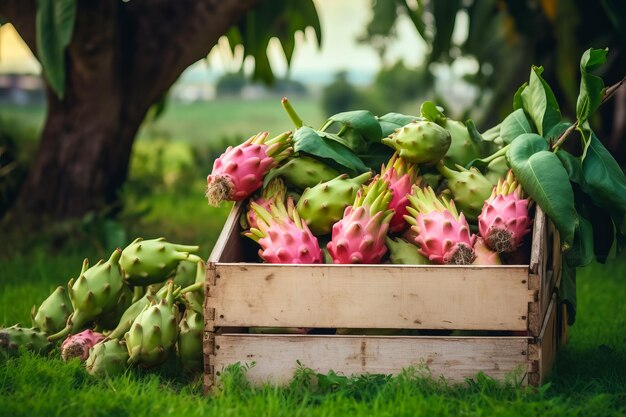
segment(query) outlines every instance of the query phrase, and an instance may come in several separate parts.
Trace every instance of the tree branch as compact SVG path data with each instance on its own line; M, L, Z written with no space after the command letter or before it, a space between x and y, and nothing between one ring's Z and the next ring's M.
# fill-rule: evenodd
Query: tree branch
M606 88L602 99L600 104L603 104L611 98L626 81L626 76L617 83ZM565 141L579 126L578 121L577 121L565 131L561 134L557 141L552 145L552 149L556 149L560 147Z

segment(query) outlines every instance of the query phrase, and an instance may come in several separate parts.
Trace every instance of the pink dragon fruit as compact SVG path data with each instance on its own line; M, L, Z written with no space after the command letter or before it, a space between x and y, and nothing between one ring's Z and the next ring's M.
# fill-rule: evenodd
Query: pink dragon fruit
M209 204L216 206L224 200L237 201L243 200L251 195L255 191L261 187L264 175L292 152L291 141L291 132L286 132L272 139L267 139L268 132L261 132L236 147L229 147L219 158L215 160L212 172L207 178L208 185L206 194Z
M276 201L279 201L284 204L286 193L286 188L283 181L279 176L270 181L266 187L264 188L260 197L250 200L245 213L247 224L246 228L258 228L257 220L257 216L255 212L251 207L252 201L267 210L270 210L270 205Z
M317 239L311 232L305 222L301 220L295 208L293 198L289 197L287 201L287 206L281 201L276 201L270 205L269 211L252 201L251 206L257 217L257 228L252 228L243 234L260 244L259 256L267 263L290 264L317 264L323 262L323 255Z
M502 262L497 252L493 251L489 248L481 237L477 237L476 241L473 247L476 255L476 257L472 264L475 265L501 265Z
M390 222L389 230L394 233L399 233L406 229L408 225L404 219L404 215L408 214L406 208L409 203L407 196L412 191L412 187L417 181L417 168L415 164L407 162L394 153L387 165L381 169L381 178L387 180L392 194L392 198L389 204L388 209L394 210L394 214Z
M86 361L89 355L89 350L97 343L104 339L103 335L89 329L76 334L71 335L64 340L61 346L61 356L64 361L67 361L73 358L78 358L82 361Z
M469 226L463 214L458 214L453 200L438 199L431 187L421 188L414 186L412 195L408 197L411 205L407 208L411 216L405 216L405 220L412 225L412 230L417 233L414 241L420 246L419 251L432 262L438 264L447 264L468 265L472 263L476 257L473 246L477 236L470 233Z
M513 252L522 244L524 236L530 232L531 221L528 211L530 200L523 198L522 186L517 183L511 169L505 179L500 178L491 195L485 202L481 213L478 218L479 233L490 248L499 253L506 252Z
M327 249L335 264L378 264L387 251L385 239L389 228L389 223L393 215L393 210L388 210L388 205L392 198L391 192L388 188L388 182L381 178L375 178L373 182L358 191L354 204L346 208L342 219L333 225L332 232L332 240L327 245Z

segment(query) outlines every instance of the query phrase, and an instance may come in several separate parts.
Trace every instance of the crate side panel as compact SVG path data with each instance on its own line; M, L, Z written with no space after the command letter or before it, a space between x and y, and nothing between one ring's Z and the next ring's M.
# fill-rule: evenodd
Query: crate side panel
M222 262L233 262L242 261L245 256L245 250L242 239L239 234L241 228L239 224L239 219L244 207L242 202L237 202L230 211L223 228L214 246L209 258L209 263Z
M435 379L442 375L454 382L463 382L465 378L474 377L479 371L502 381L511 372L519 372L522 380L526 367L528 339L497 337L484 338L424 337L359 337L287 335L216 335L215 371L217 376L227 365L235 363L255 363L247 375L251 382L258 384L269 381L276 384L285 384L292 378L298 362L318 373L326 373L331 370L343 375L369 374L397 374L404 368L412 366L430 373ZM423 366L428 366L428 372Z
M556 358L558 347L557 314L557 304L556 295L554 295L550 303L542 331L538 341L540 354L539 365L540 376L539 374L540 383L543 383L547 377L551 374Z
M216 264L218 278L206 303L215 309L215 326L249 326L272 327L436 329L497 330L527 330L528 303L533 299L527 284L528 266L484 267L428 267L320 265L304 266L253 264Z

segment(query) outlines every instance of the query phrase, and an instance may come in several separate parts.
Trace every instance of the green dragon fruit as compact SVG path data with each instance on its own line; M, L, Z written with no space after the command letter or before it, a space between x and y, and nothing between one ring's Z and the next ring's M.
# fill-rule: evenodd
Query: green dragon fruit
M414 242L420 247L419 251L432 262L438 264L446 264L469 265L475 260L475 254L473 248L476 236L470 233L469 226L463 214L457 212L454 201L440 200L429 186L424 189L414 186L414 193L408 197L411 205L408 209L411 216L405 216L406 221L410 223L417 234Z
M278 177L271 180L263 190L261 196L258 198L251 199L247 206L247 209L245 213L247 224L246 228L258 228L256 213L251 208L252 201L267 210L269 210L272 203L278 201L284 204L286 196L286 188L282 179Z
M332 227L332 240L327 244L327 248L335 264L378 264L386 253L385 238L389 228L389 223L393 215L393 211L387 209L392 197L391 192L388 188L388 182L381 178L376 178L371 184L359 190L353 204L345 209L343 218Z
M508 163L506 159L506 154L501 156L497 157L488 163L484 176L495 186L498 182L501 177L505 177L509 169Z
M480 158L479 150L471 139L467 128L462 122L446 118L439 124L450 133L451 139L451 143L449 148L443 159L444 163L449 167L453 167L457 165L465 166L474 159Z
M90 349L88 358L85 364L87 372L92 376L101 377L112 377L124 373L127 368L127 362L129 357L127 349L124 343L116 338L98 343Z
M157 239L145 240L141 238L136 239L122 251L121 258L119 262L124 271L126 281L131 285L138 286L145 286L163 281L173 274L181 261L185 260L193 262L200 262L201 258L196 255L189 253L198 251L199 246L181 245L168 242L162 237Z
M62 330L65 326L68 318L72 311L71 304L64 287L58 286L55 290L46 300L44 300L38 309L34 304L31 311L32 327L47 334L53 334Z
M202 262L194 262L185 260L180 262L176 270L173 280L174 284L183 288L188 286L194 283L195 281L197 265Z
M473 167L468 170L462 167L457 165L458 171L451 170L442 163L438 163L437 168L447 181L447 185L454 197L455 204L458 208L468 219L473 220L477 218L481 211L485 201L490 196L493 186L489 180L484 177L480 171Z
M65 362L73 358L78 358L82 361L86 361L89 355L89 350L97 343L103 340L104 336L100 333L94 332L89 329L76 334L68 336L63 342L61 346L61 357Z
M203 363L203 342L204 322L202 314L197 312L192 309L187 309L184 314L180 324L180 333L178 339L177 347L178 355L184 368L190 370L201 370Z
M100 331L114 329L118 324L125 311L134 303L132 302L133 296L133 291L125 284L124 287L114 309L99 316L96 320L96 328Z
M389 252L389 258L392 264L413 265L425 265L430 264L429 259L419 252L419 247L401 238L394 239L387 237L386 242Z
M299 216L292 199L288 198L286 206L278 201L271 205L269 211L252 202L252 208L257 214L258 228L253 228L243 234L254 240L260 245L259 255L266 263L293 264L313 264L322 263L323 256L317 238L312 234L307 225Z
M339 171L312 157L301 155L290 157L280 166L271 170L267 175L268 178L264 179L265 185L270 180L278 176L283 177L288 183L301 190L314 186L322 182L328 181L340 175Z
M267 139L269 133L261 132L236 147L229 147L220 157L215 160L212 172L207 178L207 190L206 194L209 204L216 206L225 200L234 201L242 201L262 186L264 177L269 170L291 154L292 150L291 144L292 132L286 132L272 139Z
M476 257L472 264L475 265L501 265L502 262L497 252L493 251L489 248L481 237L477 237L476 241L474 245L474 249Z
M298 201L297 208L298 213L315 235L323 235L331 233L333 225L341 219L346 208L353 203L361 186L371 179L372 174L368 172L351 179L347 174L341 175L327 182L319 184L314 187L306 189Z
M108 339L118 339L123 337L137 317L145 308L149 306L152 300L159 301L166 296L168 290L167 286L161 288L157 293L151 288L149 288L145 295L127 308L120 318L117 326L110 333L106 334ZM173 294L177 296L179 289L174 289Z
M498 253L515 251L523 242L524 237L530 232L531 221L528 211L530 200L524 198L522 189L515 179L513 172L509 171L505 179L500 179L498 183L493 189L491 196L485 201L482 211L478 218L479 233L489 247Z
M138 364L144 367L151 367L164 362L177 341L179 333L178 323L179 319L178 307L174 304L173 284L169 283L166 297L158 302L154 301L139 314L124 337L129 356L128 363L133 364Z
M124 287L122 271L118 263L123 252L117 248L106 263L102 260L88 270L88 259L84 261L81 274L77 280L71 279L68 285L68 292L73 308L73 312L69 317L65 328L49 337L50 341L61 339L72 333L76 333L83 329L85 325L93 321L103 314L115 309Z
M11 355L18 353L20 348L29 350L38 353L46 353L54 346L48 341L46 333L30 328L25 328L15 325L7 328L0 329L0 350L1 350Z
M415 121L397 130L386 138L382 139L382 142L396 150L401 158L413 163L435 164L441 160L449 149L451 141L450 134L447 130L432 122L428 121Z
M392 194L392 198L387 209L394 210L394 214L390 222L389 228L392 233L400 233L408 227L408 223L405 222L404 216L408 213L406 209L408 202L407 195L411 193L412 187L418 181L416 164L408 163L399 157L395 152L385 168L384 165L381 170L381 178L388 181L389 187Z

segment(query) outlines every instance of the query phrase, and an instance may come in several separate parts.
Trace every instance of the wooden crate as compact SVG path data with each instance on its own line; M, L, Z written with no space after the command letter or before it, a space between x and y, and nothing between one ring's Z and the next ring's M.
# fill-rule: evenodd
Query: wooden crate
M557 329L559 307L554 296L560 277L560 252L558 234L538 207L535 215L529 264L496 266L353 265L273 265L254 262L257 248L240 235L239 217L244 206L238 202L231 212L209 260L206 291L204 351L205 365L204 379L207 390L213 385L225 366L234 363L256 363L247 375L254 384L269 381L282 384L291 378L298 362L318 372L334 371L346 375L368 373L394 374L411 365L425 364L435 377L442 375L453 381L461 381L481 371L496 379L503 379L507 374L520 369L524 383L538 385L550 371L553 362L561 329ZM246 334L247 327L271 327L409 329L429 334L450 330L481 332L481 336L366 336L267 334Z

